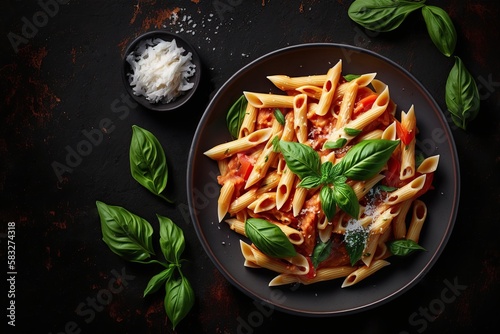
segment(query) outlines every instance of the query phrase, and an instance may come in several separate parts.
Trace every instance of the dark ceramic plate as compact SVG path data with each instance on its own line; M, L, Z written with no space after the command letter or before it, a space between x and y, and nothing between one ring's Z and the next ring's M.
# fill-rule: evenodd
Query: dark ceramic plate
M141 105L149 109L157 111L169 111L178 108L186 103L194 94L200 82L201 76L201 61L194 47L189 44L190 43L178 35L162 30L158 30L154 31L151 31L137 37L129 44L124 54L122 70L122 76L125 88L132 98ZM126 60L126 58L130 53L135 52L140 42L150 39L155 39L158 38L170 42L175 39L177 46L184 49L184 55L191 51L192 57L191 61L196 67L194 75L187 80L194 84L192 88L168 103L159 102L157 103L152 103L143 96L141 95L135 95L129 82L129 75L132 71L130 64Z
M408 72L390 60L369 51L350 46L331 44L307 44L285 48L263 56L243 68L231 77L217 93L207 108L197 128L190 151L187 175L188 199L195 230L205 250L218 269L230 282L252 298L268 303L272 308L295 314L317 316L341 315L368 309L388 301L400 295L414 285L428 272L443 250L452 231L458 209L459 193L459 169L456 149L447 122L437 104L423 86ZM217 222L217 200L219 189L216 179L218 172L216 163L202 154L210 148L231 139L225 123L226 112L244 90L260 92L276 91L265 76L276 74L296 76L326 73L339 59L343 59L343 73L364 73L377 72L377 78L389 85L391 96L400 110L407 110L414 104L419 128L417 146L426 156L440 154L440 162L434 178L435 189L422 198L428 206L428 217L421 234L420 243L427 251L413 254L408 258L400 259L390 258L391 265L352 287L341 289L342 279L305 286L293 286L269 287L268 283L277 274L265 269L253 269L244 267L239 244L240 236L228 228L227 224Z

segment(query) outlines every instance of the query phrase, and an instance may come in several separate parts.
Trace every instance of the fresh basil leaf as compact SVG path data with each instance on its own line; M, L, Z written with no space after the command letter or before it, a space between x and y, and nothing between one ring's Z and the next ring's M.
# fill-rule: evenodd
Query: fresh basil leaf
M154 293L164 286L165 282L171 277L175 269L175 265L171 265L170 267L155 275L151 278L146 287L143 294L143 297L150 295Z
M321 162L318 153L313 149L305 144L294 142L280 141L279 146L288 167L295 174L301 179L307 176L321 176L320 167Z
M361 75L355 74L346 74L345 76L344 74L344 79L349 82L360 77L361 77Z
M359 215L359 202L355 193L351 186L346 183L342 182L335 182L333 190L334 190L334 195L335 201L337 205L340 209L348 214L353 218L357 219Z
M165 287L166 293L164 301L164 306L168 319L171 321L173 329L177 326L182 319L186 316L194 305L195 297L192 287L188 280L182 274L181 277L175 279L172 277L166 282Z
M114 253L126 260L133 262L143 262L155 254L152 244L152 240L153 228L146 220L136 215L121 207L108 205L97 200L96 204L100 218L102 234L102 239Z
M349 17L355 22L369 30L380 32L385 32L393 30L400 26L401 24L410 13L424 6L425 0L412 1L408 0L355 0L350 6L348 10Z
M175 225L171 219L158 215L157 216L160 226L159 232L160 234L160 241L159 241L162 252L166 260L170 263L179 264L181 255L184 250L185 246L185 240L182 229Z
M321 164L321 183L327 185L325 184L329 184L333 183L334 179L339 176L340 172L340 168L339 164L335 164L335 166L332 162L328 161L325 161L325 162Z
M280 152L281 152L279 144L280 140L280 138L276 135L272 140L272 144L273 152L279 153Z
M352 147L346 154L339 164L342 166L342 174L353 180L366 180L376 175L387 162L393 152L399 144L399 141L395 141L380 139L363 140Z
M380 184L379 183L378 188L381 190L387 192L392 192L398 189L397 187L392 187Z
M340 138L335 141L326 141L324 144L323 148L326 149L337 149L341 148L347 143L347 139L345 138Z
M453 23L446 11L439 7L435 6L425 5L422 9L422 14L427 27L428 33L431 39L440 52L449 58L453 54L457 41L457 34Z
M314 267L317 268L320 263L325 260L330 256L332 250L331 245L331 240L328 240L326 243L320 242L315 246L311 260Z
M320 177L316 176L307 176L303 178L297 186L298 187L300 187L308 189L312 189L317 187L322 184L322 180Z
M447 107L452 117L453 122L459 127L465 130L469 121L472 121L478 114L480 107L480 98L476 82L470 73L466 68L460 58L456 56L454 65L451 70L447 79L445 99Z
M320 191L320 201L322 210L325 214L329 222L330 221L332 220L336 212L337 205L335 195L335 190L333 189L329 186L323 186Z
M247 106L248 102L243 94L230 108L226 116L226 122L228 129L230 133L233 138L238 138L241 125L245 116Z
M133 131L129 152L130 168L132 176L135 180L155 195L159 196L170 202L172 202L161 194L164 190L167 184L168 174L168 169L165 154L163 149L157 138L150 132L136 125L132 125Z
M279 108L274 110L274 115L277 120L279 124L284 125L285 125L285 117Z
M344 131L347 135L355 137L356 136L362 132L362 130L351 128L346 128L348 127L344 128Z
M390 251L393 255L401 256L405 256L410 254L418 250L425 250L424 248L419 245L414 241L410 239L401 239L399 240L395 240L388 242L388 247Z
M259 250L269 256L277 258L282 258L291 257L296 255L296 251L293 245L283 231L277 226L263 219L257 218L250 218L246 220L245 227L245 234Z
M354 266L361 258L363 254L363 250L365 249L369 233L366 229L361 226L359 226L352 228L348 227L344 236L344 240L347 252L350 258L351 266Z

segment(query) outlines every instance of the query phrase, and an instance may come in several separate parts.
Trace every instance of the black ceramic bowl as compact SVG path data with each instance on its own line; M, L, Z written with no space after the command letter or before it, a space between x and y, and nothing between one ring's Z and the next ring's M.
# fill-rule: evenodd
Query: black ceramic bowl
M134 39L128 46L123 57L122 76L125 88L134 100L141 105L149 109L157 111L168 111L173 110L185 104L194 94L199 84L201 77L201 61L194 47L191 45L184 39L178 35L162 30L155 31L151 31L141 35ZM131 86L129 77L132 72L131 64L126 59L129 54L136 52L139 45L143 41L151 39L159 39L170 42L175 39L177 46L181 47L185 50L183 56L189 52L192 54L191 62L196 66L194 75L189 78L187 82L194 83L193 87L168 103L162 101L154 103L150 101L143 95L135 95Z
M446 119L439 106L426 89L408 72L392 61L370 51L347 45L331 44L305 44L274 51L257 59L234 74L218 91L208 106L197 128L189 154L187 177L188 203L195 230L206 252L215 265L230 282L252 298L267 304L271 308L294 314L313 316L329 316L350 314L375 307L395 298L415 285L434 265L442 252L452 231L457 214L460 195L460 183L459 164L455 144ZM433 184L435 189L421 197L428 207L428 216L424 225L419 243L427 250L403 259L390 257L391 265L354 286L341 289L342 280L315 283L310 285L269 287L268 283L277 274L268 270L245 267L239 244L240 239L247 240L230 229L228 224L218 223L217 204L219 185L216 178L219 173L217 164L202 153L218 144L231 140L225 117L230 107L245 91L281 93L265 76L279 74L301 76L326 73L339 59L343 59L343 73L377 73L377 78L391 87L391 97L400 110L407 110L414 104L419 128L418 142L419 148L426 156L441 155ZM436 141L436 133L443 135Z

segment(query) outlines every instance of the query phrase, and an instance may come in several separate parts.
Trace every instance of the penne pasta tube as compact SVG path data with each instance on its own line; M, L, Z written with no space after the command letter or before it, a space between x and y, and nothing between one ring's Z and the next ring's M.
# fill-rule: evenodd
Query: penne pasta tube
M404 201L400 204L400 211L398 215L393 221L392 227L394 238L395 239L405 239L407 230L406 223L406 217L412 203L412 199Z
M295 283L299 283L307 285L323 281L327 281L336 279L348 276L351 273L355 270L355 267L345 266L339 267L321 268L316 271L316 275L310 279L306 276L302 276L289 274L281 274L277 276L270 281L269 286L277 286L291 284Z
M225 220L226 224L227 223L231 230L232 230L241 235L246 236L245 231L245 221L240 220L236 218L230 218Z
M241 138L247 136L251 133L254 132L257 114L259 110L252 105L248 103L247 104L247 105L244 118L239 131L239 138Z
M320 115L324 115L328 112L336 90L339 80L341 76L342 66L342 60L339 60L337 64L328 71L326 80L323 85L322 94L318 102L317 111L316 109L316 114Z
M402 140L400 144L401 150L401 158L400 179L403 180L409 179L415 175L415 146L416 140L414 135L412 139L407 145ZM403 112L401 114L401 125L407 132L411 134L416 132L416 119L413 104L407 113Z
M396 140L397 136L396 127L396 122L394 121L386 128L384 130L382 134L381 139L392 140Z
M207 151L203 153L210 158L214 160L219 160L233 155L237 153L245 151L269 140L273 132L271 128L265 128L256 131L242 138L238 139L218 145Z
M285 165L284 169L276 190L276 208L279 210L285 203L289 197L292 192L296 177L294 173Z
M376 272L386 266L391 264L385 260L377 260L372 263L370 267L364 266L360 267L348 275L341 286L342 288L351 286L358 283Z
M426 176L427 175L423 174L402 187L398 189L391 193L385 203L385 205L391 206L402 202L412 198L422 189L425 183Z
M380 236L380 234L370 234L365 248L363 251L363 255L361 259L364 264L369 267L373 259L379 242Z
M223 184L220 190L220 194L218 200L218 217L220 223L228 211L233 195L235 187L234 183L230 181L228 181Z
M321 86L305 85L297 88L296 89L298 92L304 94L313 99L318 100L320 99L322 92L321 84Z
M307 95L303 94L299 94L294 97L293 105L294 115L294 124L295 134L297 138L299 143L306 143L308 134L307 109L308 105L307 104Z
M436 171L439 161L439 155L435 155L427 158L423 160L421 164L418 166L417 171L418 173L425 174L431 173L435 171Z
M413 206L412 214L411 219L406 238L414 241L418 243L422 227L424 223L427 216L427 206L423 201L419 200L415 200Z
M275 208L276 206L276 193L274 192L269 192L261 195L254 201L248 205L248 209L255 211L253 212L255 213L259 213L271 210Z
M244 94L249 104L250 104L256 108L293 108L293 102L294 96L271 94L250 92L244 92Z
M351 115L354 107L354 103L358 90L359 85L355 82L350 82L347 86L341 102L340 109L335 125L335 129L338 130L344 127L349 120L351 119Z
M268 79L279 89L283 91L287 91L294 90L302 86L315 86L322 87L326 79L326 75L322 75L316 75L296 77L291 77L284 75L277 75L267 76L267 80Z

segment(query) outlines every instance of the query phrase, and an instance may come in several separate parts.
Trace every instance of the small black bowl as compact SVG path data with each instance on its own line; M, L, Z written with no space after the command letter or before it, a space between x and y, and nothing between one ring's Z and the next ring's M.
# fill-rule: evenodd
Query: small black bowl
M168 111L173 110L185 104L194 94L200 82L201 76L201 61L195 49L183 38L175 34L161 30L147 32L137 37L127 46L123 59L122 76L125 88L134 100L141 105L149 109L157 111ZM160 102L155 103L147 100L145 96L139 95L135 95L129 80L129 76L132 72L131 66L126 59L129 54L136 51L137 47L142 41L150 39L159 39L169 42L175 39L177 46L184 49L184 55L191 51L192 57L191 62L196 66L194 75L187 79L189 82L194 84L192 88L168 103Z

